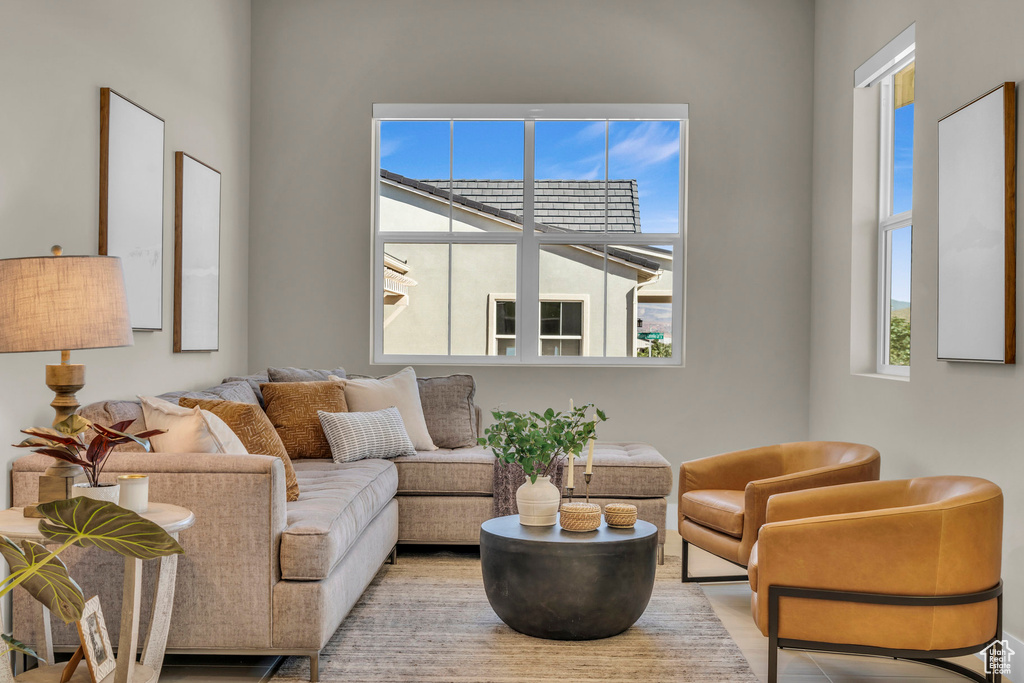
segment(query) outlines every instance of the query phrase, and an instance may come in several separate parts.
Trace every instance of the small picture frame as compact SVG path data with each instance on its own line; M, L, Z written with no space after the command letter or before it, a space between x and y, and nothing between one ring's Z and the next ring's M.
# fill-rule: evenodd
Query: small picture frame
M81 619L77 623L77 627L92 683L98 683L115 670L116 664L110 640L103 616L98 596L94 596L86 602Z

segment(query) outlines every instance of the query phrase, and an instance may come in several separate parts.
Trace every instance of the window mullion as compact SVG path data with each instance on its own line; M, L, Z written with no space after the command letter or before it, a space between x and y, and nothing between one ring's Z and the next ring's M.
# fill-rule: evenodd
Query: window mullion
M517 308L516 341L517 355L522 363L534 363L540 355L539 346L539 328L540 306L539 277L540 247L534 229L534 172L535 130L534 121L528 119L525 123L524 144L523 190L523 237L520 262L520 276L517 285Z

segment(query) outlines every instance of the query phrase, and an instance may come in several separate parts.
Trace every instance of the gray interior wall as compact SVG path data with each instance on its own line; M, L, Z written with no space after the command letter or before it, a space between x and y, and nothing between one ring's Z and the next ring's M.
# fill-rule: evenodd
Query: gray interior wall
M737 448L807 436L810 174L812 98L813 6L810 0L657 1L636 3L602 0L547 2L411 1L407 2L253 1L252 104L252 225L250 239L250 369L281 363L333 368L338 362L357 372L385 373L392 368L370 367L371 245L371 105L375 102L682 102L691 105L686 368L467 368L477 377L479 404L520 409L596 401L612 418L602 428L602 438L650 441L674 463ZM467 367L416 367L419 374L447 374Z
M248 0L111 1L7 0L0 4L0 88L4 94L0 143L0 258L47 255L52 244L62 244L66 254L96 254L98 244L99 88L107 85L165 119L163 332L136 332L134 347L72 352L72 361L87 364L87 385L79 394L80 402L207 385L247 367L249 170L250 6ZM172 354L174 183L173 151L183 150L222 171L220 330L219 353ZM0 443L15 443L20 428L51 423L53 394L44 384L44 365L60 362L59 352L0 355ZM5 466L21 453L4 447L2 459ZM0 496L7 500L7 477L0 484Z
M936 361L937 185L937 119L1000 83L1024 79L1024 44L1020 39L1024 7L1018 0L974 0L968 3L951 0L862 0L819 0L816 10L814 148L813 247L810 436L869 442L881 450L883 479L946 474L976 475L1001 484L1005 497L1003 574L1006 585L1005 629L1018 636L1024 633L1024 530L1019 521L1024 518L1024 457L1020 456L1024 435L1024 367L949 363ZM911 375L909 383L851 374L850 335L851 282L862 278L851 270L851 188L854 69L915 20L917 35L914 173L913 313ZM1022 196L1022 174L1018 174L1018 198Z

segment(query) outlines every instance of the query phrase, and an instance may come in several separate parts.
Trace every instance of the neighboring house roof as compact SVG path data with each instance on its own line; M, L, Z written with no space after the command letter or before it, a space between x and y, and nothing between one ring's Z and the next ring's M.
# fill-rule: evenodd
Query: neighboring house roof
M597 186L604 181L543 181L537 181L538 186L535 201L536 229L543 232L603 232L604 222L598 223L594 215L600 212L604 202L603 189L599 196ZM454 203L522 226L522 181L492 180L453 180L455 194L448 191L449 180L416 180L382 169L380 175L382 179L447 200L449 196ZM609 207L625 205L625 188L629 188L631 223L611 222L625 217L609 215L609 232L640 233L639 205L635 180L611 180L609 184ZM648 269L660 270L663 264L634 253L612 247L606 247L609 255ZM484 202L476 197L497 201L499 206ZM590 245L594 251L604 251L605 247ZM618 184L614 201L611 187ZM543 191L550 194L541 194L543 185L552 185ZM565 197L576 197L579 201L569 201ZM564 201L555 201L556 192ZM585 220L590 222L571 222L575 220ZM616 208L617 213L626 209ZM584 212L588 215L576 215Z
M535 182L534 211L536 222L568 230L583 232L603 232L605 228L605 181L589 180L539 180ZM454 189L456 201L472 208L490 207L501 215L521 217L523 209L523 180L458 179L452 180L415 180L381 169L381 177L421 189L420 184L443 192L445 199L449 188ZM607 180L607 230L613 232L641 233L638 192L636 179Z

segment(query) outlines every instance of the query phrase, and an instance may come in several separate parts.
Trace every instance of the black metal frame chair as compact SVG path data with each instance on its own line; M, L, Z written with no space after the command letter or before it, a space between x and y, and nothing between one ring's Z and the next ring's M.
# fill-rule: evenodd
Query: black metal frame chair
M947 670L979 683L1001 683L1002 675L998 673L982 675L963 666L940 659L978 653L1002 638L1002 609L1003 583L1001 579L996 586L988 590L966 594L942 596L913 596L841 591L772 585L768 587L769 647L769 683L778 683L778 649L792 649L850 654L876 655L926 664ZM996 631L992 638L976 646L940 651L908 650L846 644L779 638L779 600L783 597L792 597L821 600L889 605L929 607L970 604L997 599ZM986 665L989 659L986 651Z
M684 539L682 550L682 583L689 583L735 582L748 580L748 574L736 575L691 576L688 571L688 550L690 543ZM748 570L745 566L724 558L720 558L744 570Z

